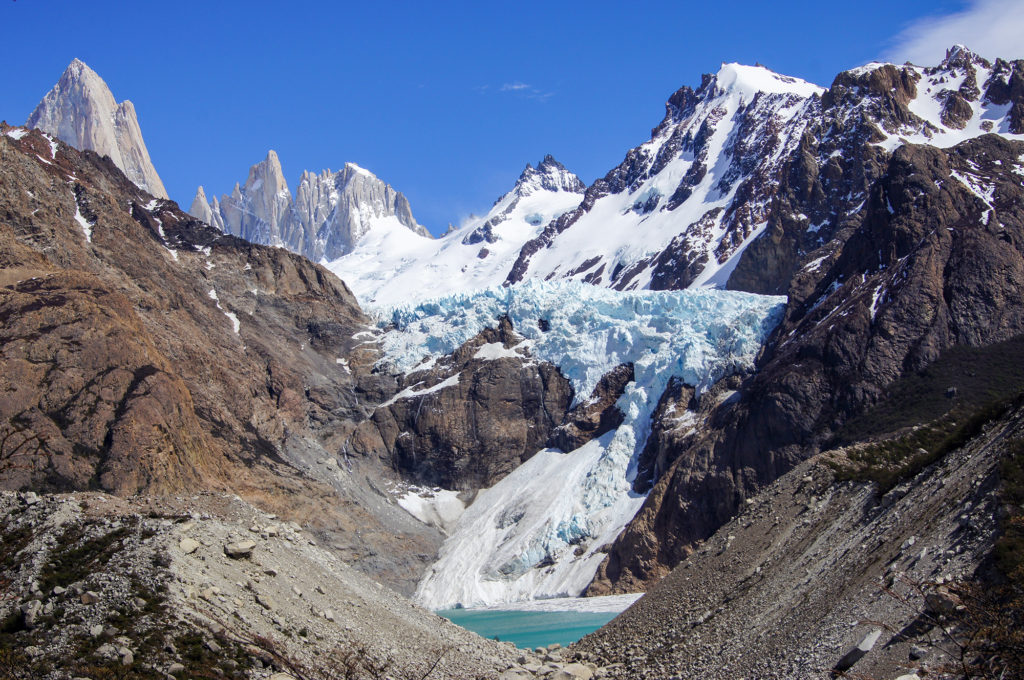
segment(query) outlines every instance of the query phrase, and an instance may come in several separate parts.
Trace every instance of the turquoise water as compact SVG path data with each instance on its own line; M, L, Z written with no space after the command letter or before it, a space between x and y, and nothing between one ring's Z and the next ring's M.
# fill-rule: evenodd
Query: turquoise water
M560 611L552 612L542 611L481 610L455 609L438 611L438 614L467 629L487 638L496 638L514 643L517 647L525 649L557 643L566 645L599 628L616 616L617 612L596 613L592 612Z

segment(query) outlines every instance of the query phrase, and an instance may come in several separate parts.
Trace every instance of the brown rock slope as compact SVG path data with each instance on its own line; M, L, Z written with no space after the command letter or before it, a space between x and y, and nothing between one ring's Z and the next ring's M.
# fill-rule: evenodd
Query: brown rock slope
M367 320L344 284L322 268L284 250L253 245L221 233L139 190L105 158L55 143L40 134L5 126L0 127L0 422L5 437L0 457L0 485L48 491L101 490L123 495L189 492L198 489L228 489L268 510L311 524L347 556L398 587L409 589L441 538L372 490L379 473L372 468L341 469L320 464L340 457L344 438L367 411L364 405L394 393L394 379L370 373L377 352L367 338Z

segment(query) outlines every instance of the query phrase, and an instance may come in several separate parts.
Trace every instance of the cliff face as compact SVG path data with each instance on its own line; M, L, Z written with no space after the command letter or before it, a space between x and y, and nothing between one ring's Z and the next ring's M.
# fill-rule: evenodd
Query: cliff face
M552 364L530 360L530 356L510 350L521 341L506 318L497 329L487 329L429 369L410 373L401 379L410 386L380 406L353 434L352 449L363 455L376 456L418 484L473 491L493 485L545 446L554 429L562 424L574 396L570 383ZM493 358L478 356L483 346L503 346L508 356Z
M167 198L167 193L151 161L143 139L133 104L129 100L117 103L105 82L92 69L76 58L70 64L57 83L43 99L29 117L26 127L39 129L78 149L87 149L109 157L139 188L161 198Z

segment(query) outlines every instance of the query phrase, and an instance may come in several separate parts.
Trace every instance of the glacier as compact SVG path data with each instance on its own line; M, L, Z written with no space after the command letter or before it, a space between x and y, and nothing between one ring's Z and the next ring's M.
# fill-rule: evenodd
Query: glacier
M637 459L649 434L651 416L670 379L676 377L697 388L698 395L723 376L750 369L768 335L781 319L786 297L706 289L683 291L617 291L572 280L534 281L450 295L415 304L372 310L385 330L380 339L384 355L381 363L404 372L449 353L505 315L510 320L533 357L556 364L574 386L576 403L589 397L600 377L621 363L633 362L635 376L616 405L626 417L619 427L573 451L543 449L495 485L480 492L455 523L436 560L419 585L414 599L431 609L484 606L528 600L579 595L592 578L604 555L599 549L614 539L639 509L645 497L632 491Z

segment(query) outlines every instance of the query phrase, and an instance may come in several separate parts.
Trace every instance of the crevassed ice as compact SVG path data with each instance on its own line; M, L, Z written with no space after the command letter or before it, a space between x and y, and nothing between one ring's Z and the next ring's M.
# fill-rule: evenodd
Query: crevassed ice
M479 606L533 599L578 595L590 581L604 555L596 549L615 539L639 508L644 498L630 490L638 456L649 433L651 415L670 378L677 376L701 392L723 376L750 368L764 340L780 319L786 298L717 290L620 292L570 280L549 281L531 280L522 284L448 296L410 306L377 311L380 322L390 329L381 337L386 361L406 371L428 358L448 353L506 315L519 333L527 338L532 355L557 365L573 384L577 401L587 398L602 375L621 363L633 362L636 376L617 404L626 418L620 427L570 453L545 448L491 488L483 490L460 517L441 550L439 558L421 582L415 598L426 607Z
M373 312L382 325L393 327L381 339L386 361L401 371L409 371L426 358L450 353L503 316L508 316L517 333L529 339L532 355L557 365L572 383L578 400L588 397L600 378L619 363L634 362L638 384L656 386L655 374L661 375L663 386L673 374L702 390L725 374L750 367L768 332L778 323L786 297L707 289L684 291L617 291L567 279L549 281L531 280L510 287L497 286L477 291L444 296L412 305L378 309ZM541 321L547 322L549 331L541 331Z

